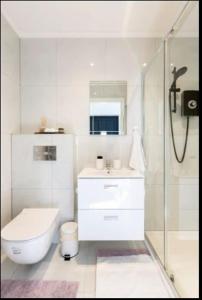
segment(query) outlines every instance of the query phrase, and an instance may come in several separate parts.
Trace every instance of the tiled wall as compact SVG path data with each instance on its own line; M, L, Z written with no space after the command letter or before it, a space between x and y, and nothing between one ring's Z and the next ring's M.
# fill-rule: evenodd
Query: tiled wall
M74 151L74 137L71 135L46 135L20 134L12 136L12 216L14 217L21 212L23 208L43 207L54 207L59 208L60 217L59 219L61 223L74 219L74 194L73 173ZM56 160L51 161L37 160L33 159L33 148L40 145L51 145L56 146Z
M64 127L67 133L73 133L76 137L76 146L75 176L84 166L93 166L97 155L104 155L105 159L121 158L123 166L127 166L129 157L131 142L131 130L134 125L141 127L142 114L141 107L141 94L142 86L141 78L142 64L149 61L158 47L159 39L147 38L131 38L127 39L111 38L56 39L19 39L4 19L2 18L2 109L2 179L2 225L6 224L10 220L11 206L11 133L33 133L39 128L41 117L46 117L48 127ZM128 85L127 110L127 135L119 136L93 137L89 135L89 84L90 80L126 80ZM93 61L94 67L89 66Z
M169 148L167 152L167 158L170 162L170 167L168 171L168 195L169 199L168 208L168 226L170 230L198 230L199 188L199 184L198 180L199 174L199 117L190 117L189 122L189 131L186 155L183 163L179 164L175 158L172 144L171 135L169 138ZM198 38L174 38L168 45L169 57L170 63L172 63L178 68L185 66L187 66L187 72L177 80L177 87L181 88L181 91L186 90L199 90L198 65L199 57L198 42ZM186 129L186 117L181 117L181 98L179 94L177 98L177 110L176 114L173 114L173 124L175 135L175 139L178 155L181 157L183 149ZM170 83L173 79L173 78L171 73Z
M16 133L20 131L20 97L19 78L20 74L19 70L20 54L20 42L18 37L2 15L1 16L1 227L5 225L10 220L11 214L11 134Z
M119 149L121 148L121 157L124 164L128 164L129 147L131 140L131 130L134 125L141 126L141 79L142 63L148 62L157 49L159 43L159 39L132 38L128 39L113 38L109 39L101 38L102 39L91 38L75 39L69 38L67 39L25 39L21 40L21 76L22 108L21 122L23 133L32 133L37 130L40 124L40 119L43 115L47 118L49 127L64 127L66 132L76 134L78 149L77 153L78 163L77 167L79 171L84 166L91 165L95 160L97 154L114 153L114 157L119 155ZM127 129L128 137L95 137L89 136L89 80L127 80L128 86ZM91 62L95 63L93 67L89 66ZM128 144L123 145L124 141Z

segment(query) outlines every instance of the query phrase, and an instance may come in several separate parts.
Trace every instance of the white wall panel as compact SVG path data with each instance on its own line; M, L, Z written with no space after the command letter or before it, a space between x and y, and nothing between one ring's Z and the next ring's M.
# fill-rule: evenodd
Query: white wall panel
M51 166L50 162L46 161L34 161L33 156L34 146L47 145L52 145L52 140L50 135L41 136L29 135L14 135L12 138L12 189L18 188L16 189L23 188L21 189L32 188L51 188Z
M23 42L21 40L21 83L24 87L24 85L36 85L55 84L57 79L56 66L56 40L52 39L24 39Z
M20 68L19 70L20 62L20 42L18 36L7 22L5 18L1 14L1 228L5 225L10 221L11 215L11 134L19 132L20 128L20 89L19 84Z
M14 218L23 208L40 207L59 207L61 217L60 221L62 222L74 219L74 190L73 173L74 157L73 152L74 140L72 135L46 135L23 134L19 135L14 135L12 139L12 214ZM33 159L33 147L36 146L56 146L56 161L42 161Z

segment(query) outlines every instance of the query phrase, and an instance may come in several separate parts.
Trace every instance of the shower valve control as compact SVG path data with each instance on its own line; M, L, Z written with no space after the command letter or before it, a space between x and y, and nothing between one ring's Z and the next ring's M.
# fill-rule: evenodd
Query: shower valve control
M197 105L197 101L195 100L190 100L188 103L188 108L191 109L196 109Z
M199 114L199 92L196 90L184 90L181 96L181 112L183 116L198 116Z

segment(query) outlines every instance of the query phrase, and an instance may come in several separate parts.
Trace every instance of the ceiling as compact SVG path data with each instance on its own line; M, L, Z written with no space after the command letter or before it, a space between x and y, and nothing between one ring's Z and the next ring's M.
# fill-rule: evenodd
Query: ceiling
M168 32L185 5L188 1L1 1L1 5L2 13L21 38L36 37L163 37ZM189 34L196 29L188 27Z

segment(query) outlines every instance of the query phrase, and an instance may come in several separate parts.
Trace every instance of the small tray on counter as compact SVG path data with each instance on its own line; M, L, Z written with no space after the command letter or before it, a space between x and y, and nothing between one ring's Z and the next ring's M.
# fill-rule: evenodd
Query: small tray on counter
M36 132L33 134L64 134L64 132Z

